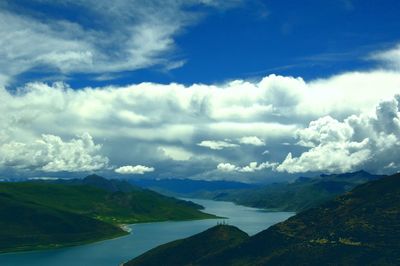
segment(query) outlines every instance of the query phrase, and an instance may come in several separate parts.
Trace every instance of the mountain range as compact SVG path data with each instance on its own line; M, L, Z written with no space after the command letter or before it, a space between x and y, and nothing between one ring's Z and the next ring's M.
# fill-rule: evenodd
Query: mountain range
M210 191L188 195L188 197L205 198L216 200L231 201L241 205L266 209L272 211L291 211L298 212L310 208L352 189L358 185L384 177L381 175L376 175L370 174L364 171L350 173L327 175L322 175L314 177L300 177L292 182L280 183L275 183L248 189Z
M209 181L203 180L181 179L167 178L169 179L140 179L130 180L129 182L134 185L153 190L163 194L176 196L183 197L194 197L197 195L202 195L202 193L215 192L227 190L234 190L251 189L256 188L262 186L258 184L251 184L240 182L220 180Z

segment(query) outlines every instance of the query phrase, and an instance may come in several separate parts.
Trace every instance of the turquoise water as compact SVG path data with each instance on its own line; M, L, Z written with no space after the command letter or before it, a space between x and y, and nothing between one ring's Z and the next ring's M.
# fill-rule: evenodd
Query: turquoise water
M0 255L0 266L93 266L116 266L144 252L161 244L174 240L190 236L205 230L213 226L222 221L222 219L216 219L214 220L205 220L174 222L162 222L130 225L131 234L120 238L79 246L52 250L17 253L12 253ZM276 223L285 220L294 214L289 212L266 212L258 209L241 206L228 202L223 202L207 200L191 200L204 206L206 212L220 216L227 217L226 223L236 226L251 235L263 230Z

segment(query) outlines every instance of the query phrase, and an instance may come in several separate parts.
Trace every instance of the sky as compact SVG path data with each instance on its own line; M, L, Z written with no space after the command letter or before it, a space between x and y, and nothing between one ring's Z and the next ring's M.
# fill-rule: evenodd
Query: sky
M349 0L303 1L219 0L131 0L100 1L90 0L2 0L0 4L0 168L0 178L79 177L92 173L114 178L181 178L251 182L270 182L323 173L339 173L363 170L373 173L390 174L400 170L400 62L400 36L399 1Z

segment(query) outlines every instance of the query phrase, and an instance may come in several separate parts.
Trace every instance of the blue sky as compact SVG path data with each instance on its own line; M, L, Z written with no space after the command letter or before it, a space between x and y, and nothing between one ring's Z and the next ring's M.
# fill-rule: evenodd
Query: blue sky
M400 5L399 1L357 1L353 0L303 1L234 1L231 5L221 8L213 6L195 5L182 8L197 17L172 35L174 46L159 56L183 62L177 69L166 70L164 65L152 65L129 71L104 72L116 78L100 82L93 79L93 75L85 73L68 73L69 82L77 87L113 84L128 84L149 81L165 83L176 82L187 84L196 83L216 83L234 79L258 78L271 73L303 77L309 79L328 76L339 72L371 68L375 63L368 60L368 55L376 50L387 49L394 46L400 38L398 12ZM49 18L68 20L94 30L113 30L113 28L90 19L94 15L91 10L72 5L30 1L11 1L8 8L44 21ZM14 83L18 84L37 78L52 78L48 73L43 73L44 66L36 66L35 70L23 72ZM120 49L112 44L104 48L108 50ZM53 80L57 80L57 71L55 71Z
M0 110L3 114L0 130L0 177L79 176L93 172L115 177L172 177L202 179L231 179L249 182L267 182L272 180L292 178L301 174L336 173L363 169L376 173L390 173L400 170L400 159L395 151L400 145L400 97L400 21L398 17L399 1L314 0L304 1L246 1L242 0L138 1L117 0L112 2L89 0L29 1L21 0L0 2Z

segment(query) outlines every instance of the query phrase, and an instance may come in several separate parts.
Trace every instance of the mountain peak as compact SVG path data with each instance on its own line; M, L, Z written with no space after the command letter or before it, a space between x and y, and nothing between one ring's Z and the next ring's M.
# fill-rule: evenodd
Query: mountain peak
M325 178L329 177L340 178L347 178L360 177L370 179L377 179L375 178L383 177L382 176L370 174L370 173L364 170L360 170L358 171L345 173L337 174L321 174L320 177Z
M119 191L124 192L129 192L133 190L138 189L137 188L126 181L122 180L114 179L108 179L98 175L94 174L92 174L82 179L82 184L87 185L95 187L106 190L110 192L115 192Z
M101 180L108 181L107 179L101 176L94 174L90 174L92 175L89 175L83 178L83 180Z

